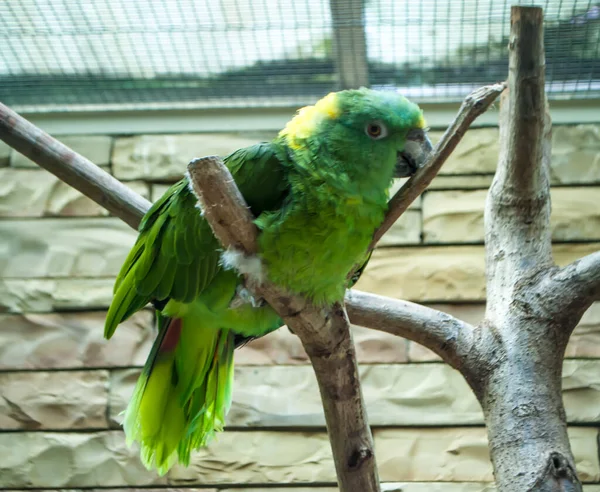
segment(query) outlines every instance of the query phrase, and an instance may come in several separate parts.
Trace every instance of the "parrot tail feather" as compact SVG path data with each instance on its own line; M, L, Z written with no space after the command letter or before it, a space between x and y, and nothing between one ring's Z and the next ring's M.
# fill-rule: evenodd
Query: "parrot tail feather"
M202 321L192 314L179 318L160 317L159 324L162 328L153 346L143 371L138 380L133 395L125 412L123 424L128 445L135 441L141 444L141 459L148 469L156 469L160 475L165 474L177 459L184 465L189 465L191 451L207 444L217 432L223 430L226 415L231 405L233 380L234 334L228 330L202 326Z

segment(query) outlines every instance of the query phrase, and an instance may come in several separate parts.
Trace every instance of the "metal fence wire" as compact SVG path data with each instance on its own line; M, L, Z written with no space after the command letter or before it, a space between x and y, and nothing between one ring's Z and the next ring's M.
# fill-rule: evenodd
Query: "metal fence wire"
M0 1L0 100L22 111L263 106L304 104L332 90L363 85L379 88L394 87L418 101L455 101L461 99L474 87L506 78L510 4L537 4L545 8L545 38L548 91L550 98L591 98L600 96L600 1L578 0L543 0L538 2L507 0L277 0L4 0Z

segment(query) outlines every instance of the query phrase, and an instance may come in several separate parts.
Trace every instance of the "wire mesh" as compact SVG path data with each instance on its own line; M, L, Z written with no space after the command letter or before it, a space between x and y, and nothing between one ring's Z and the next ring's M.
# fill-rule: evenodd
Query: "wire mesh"
M506 78L510 4L509 0L274 0L3 0L0 4L0 100L21 110L52 111L57 110L261 106L302 104L344 85L365 83L378 88L394 87L418 101L453 101L462 99L472 88ZM515 2L524 5L537 4L545 8L545 37L548 91L550 98L591 98L600 96L600 3L589 0L544 0Z

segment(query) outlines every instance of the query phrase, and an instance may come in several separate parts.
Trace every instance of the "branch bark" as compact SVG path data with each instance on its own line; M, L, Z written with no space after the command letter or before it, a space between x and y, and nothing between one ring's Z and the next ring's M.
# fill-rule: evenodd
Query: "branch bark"
M581 491L581 484L576 475L574 461L569 442L561 391L561 369L568 335L579 319L573 311L556 316L541 293L545 286L559 282L552 259L549 221L550 201L548 172L550 155L550 119L547 113L544 90L543 14L539 7L512 7L509 49L509 71L508 88L501 97L500 126L500 154L497 172L489 192L485 208L486 243L487 307L478 349L484 355L477 395L484 411L496 481L500 491ZM564 294L563 290L555 292L554 298Z
M361 490L367 492L380 490L372 437L366 414L366 409L359 381L358 368L347 315L342 305L322 308L313 305L303 298L289 293L269 282L257 283L250 277L246 277L246 285L256 295L266 300L300 339L312 363L319 386L340 489L345 492ZM200 202L204 214L215 234L226 248L233 248L247 255L254 255L257 250L257 229L252 220L252 216L230 173L218 157L207 157L192 161L188 167L191 182Z
M535 289L534 294L539 300L545 311L547 317L560 324L557 329L561 339L565 344L579 320L592 303L600 300L600 250L573 262L562 268L552 268Z
M421 305L401 300L392 299L374 294L351 290L346 295L346 307L350 318L353 323L402 337L418 343L437 353L442 359L459 371L464 371L466 362L476 357L475 350L475 342L476 334L473 326L450 315Z
M548 294L559 291L563 294L564 301L557 306L557 310L570 310L581 303L587 309L592 302L600 300L600 251L597 251L573 262L553 274L549 283L545 286L545 290L541 295Z

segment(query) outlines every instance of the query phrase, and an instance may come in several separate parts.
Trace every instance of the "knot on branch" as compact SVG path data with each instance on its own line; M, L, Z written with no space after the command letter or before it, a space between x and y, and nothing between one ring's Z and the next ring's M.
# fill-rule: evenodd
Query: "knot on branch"
M365 446L355 449L350 455L348 461L348 467L351 471L360 469L363 464L368 461L373 459L374 455L373 450L370 448Z
M512 411L513 415L518 418L526 418L532 416L538 416L540 412L535 404L530 402L525 402L514 407Z
M528 489L528 492L556 492L560 491L569 492L581 491L581 484L572 465L566 457L560 453L556 452L552 452L548 457L546 465L541 475L532 487Z

